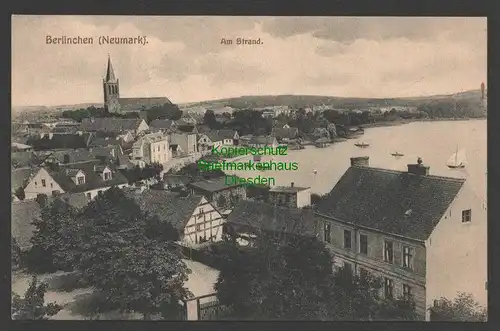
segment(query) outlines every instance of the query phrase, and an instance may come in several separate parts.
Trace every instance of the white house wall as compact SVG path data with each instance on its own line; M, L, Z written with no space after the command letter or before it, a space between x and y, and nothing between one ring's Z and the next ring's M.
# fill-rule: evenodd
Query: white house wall
M310 189L305 189L307 190L304 190L297 192L297 208L301 208L306 206L310 206L311 204L311 194Z
M426 282L427 292L426 299L428 307L433 304L433 300L443 296L451 300L456 297L457 291L472 293L476 301L485 306L487 302L487 292L486 288L487 276L487 213L485 203L469 187L466 182L457 197L433 231L430 237L426 242L427 252L427 263ZM462 210L471 209L471 223L462 223Z
M222 240L222 227L224 220L219 212L215 210L213 206L203 197L191 216L184 229L183 243L189 246L193 246L199 244L199 239L205 237L208 241L212 236L214 242Z
M61 193L65 192L55 180L51 176L44 168L41 168L35 176L33 177L24 190L25 194L25 199L28 200L34 199L40 194L44 194L51 197L53 191L58 191ZM46 180L46 185L44 188L42 185L42 180Z

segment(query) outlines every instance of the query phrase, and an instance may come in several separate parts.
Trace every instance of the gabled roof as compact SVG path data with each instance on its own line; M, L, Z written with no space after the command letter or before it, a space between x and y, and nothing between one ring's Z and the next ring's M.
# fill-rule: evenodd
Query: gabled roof
M359 167L355 166L349 168L334 187L317 205L316 210L319 214L385 232L423 241L427 239L464 184L465 180L461 179L433 176L429 175L421 176L405 172L367 167Z
M259 201L245 200L241 200L236 206L229 215L227 219L228 223L234 225L240 225L253 228L258 230L273 231L285 233L297 234L307 236L316 236L316 224L315 217L311 209L300 209L277 206Z
M137 130L141 124L144 120L140 119L126 118L94 118L92 119L86 118L81 121L80 129L83 131L91 131L118 132L122 132L128 130Z
M19 201L11 203L11 232L13 237L15 238L21 249L25 249L31 247L30 239L35 231L35 227L30 223L35 219L41 217L41 207L36 201L32 200L27 200L23 201Z
M163 177L163 181L165 185L174 186L178 186L180 185L185 186L191 182L191 178L189 176L181 175L175 175L166 173Z
M149 125L150 127L160 129L170 129L174 127L176 123L174 122L176 121L165 119L157 119L152 121L151 121Z
M203 196L191 195L184 197L179 194L163 190L146 190L141 193L136 192L133 190L126 190L126 195L136 201L144 212L146 211L158 216L161 221L171 223L178 231L183 230L196 208L200 203Z
M246 184L233 184L229 185L224 181L226 181L225 176L221 176L223 177L218 177L213 179L209 179L195 182L189 184L190 187L208 192L216 192L228 189L245 185Z
M61 187L66 192L75 193L88 191L90 190L113 186L118 185L127 184L128 182L127 178L119 171L117 171L111 167L109 167L112 172L112 178L106 181L98 174L95 168L100 163L96 162L88 162L84 163L80 163L67 166L61 166L58 172L47 168L46 169L53 178ZM80 169L85 175L85 183L80 185L75 184L71 178L72 175L76 174ZM70 171L69 175L67 171Z
M236 133L236 131L234 130L227 129L223 130L219 130L218 133L219 137L223 139L233 139L235 137Z
M91 139L92 134L88 133L76 134L67 133L62 134L58 133L54 133L50 139L46 135L44 138L36 137L32 137L27 141L33 145L35 149L44 150L54 149L71 148L83 148L87 147Z

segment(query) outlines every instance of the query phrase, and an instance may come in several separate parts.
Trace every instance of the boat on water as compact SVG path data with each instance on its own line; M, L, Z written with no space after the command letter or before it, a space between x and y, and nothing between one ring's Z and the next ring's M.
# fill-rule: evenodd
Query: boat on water
M401 153L396 151L396 152L390 154L395 157L401 157L405 155Z
M361 142L359 141L354 144L354 145L361 148L365 148L369 146L370 145L366 142Z
M465 168L466 162L466 158L465 149L460 149L459 151L457 144L457 147L456 152L451 155L446 164L450 169L456 169Z

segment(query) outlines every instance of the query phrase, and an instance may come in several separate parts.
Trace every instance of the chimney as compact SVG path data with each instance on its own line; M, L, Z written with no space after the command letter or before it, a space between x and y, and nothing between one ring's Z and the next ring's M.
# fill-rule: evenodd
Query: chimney
M90 120L91 123L95 123L95 118L93 117L91 117Z
M367 156L363 156L361 157L352 157L350 158L351 164L351 166L356 166L369 167L369 157Z
M425 176L425 175L429 175L429 166L427 166L423 165L422 159L419 157L417 160L417 164L409 164L407 165L408 169L408 173Z
M291 182L291 186L293 189L294 185L294 182Z

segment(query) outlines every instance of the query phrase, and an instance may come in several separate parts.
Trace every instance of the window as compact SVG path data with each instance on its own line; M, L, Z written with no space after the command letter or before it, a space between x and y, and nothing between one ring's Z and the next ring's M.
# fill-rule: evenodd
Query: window
M88 200L91 200L92 198L91 193L87 193L86 195Z
M104 175L104 180L110 180L111 178L111 173L109 172L105 172Z
M85 177L83 176L79 176L78 178L77 176L77 181L78 185L84 184L85 182Z
M50 183L50 187L53 188L53 183Z
M102 195L103 191L101 190L99 190L98 193L98 195Z
M196 229L197 233L199 231L201 231L201 224L196 224Z
M384 261L388 263L393 263L393 242L389 241L385 241L384 244Z
M403 297L405 300L409 300L412 299L412 289L409 285L405 284L403 284Z
M393 280L388 278L385 278L384 285L384 290L385 298L388 299L392 299L393 297L393 293L394 287Z
M344 230L344 248L349 249L351 249L351 231L347 230Z
M325 223L324 228L324 241L328 243L331 243L331 225Z
M360 234L359 240L360 244L359 251L361 254L368 255L368 244L367 235Z
M347 262L344 262L344 268L347 274L352 275L353 271L351 263Z
M412 248L407 246L403 246L403 267L411 269L413 268L413 250Z
M462 223L466 223L471 222L471 209L467 209L469 210L463 210L462 213Z
M46 187L46 180L44 179L40 180L42 181L42 186L45 187Z
M37 186L37 182L35 180L35 186Z

